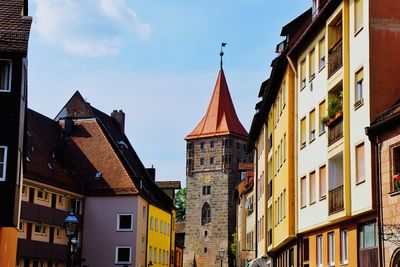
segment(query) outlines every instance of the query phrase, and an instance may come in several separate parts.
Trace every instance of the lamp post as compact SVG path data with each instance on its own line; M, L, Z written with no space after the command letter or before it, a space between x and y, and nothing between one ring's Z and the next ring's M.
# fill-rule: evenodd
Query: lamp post
M225 252L223 248L220 248L219 253L219 255L221 266L222 267L223 263L223 260Z
M66 233L68 240L68 253L69 253L68 257L70 262L69 266L74 267L75 267L75 257L76 249L79 244L79 242L77 238L78 237L79 225L79 221L75 215L74 211L72 210L71 209L67 217L64 221L64 224Z

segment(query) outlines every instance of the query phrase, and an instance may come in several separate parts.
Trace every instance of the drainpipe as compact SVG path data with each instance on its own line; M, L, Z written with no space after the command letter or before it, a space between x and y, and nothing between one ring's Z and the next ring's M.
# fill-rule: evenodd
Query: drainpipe
M381 205L382 201L381 199L382 195L381 181L380 168L381 156L380 154L381 146L379 142L379 138L377 135L373 136L371 132L369 127L366 128L366 133L369 137L370 142L372 143L375 148L374 155L375 175L377 182L376 188L377 202L376 212L378 228L378 244L379 262L379 266L384 267L385 265L383 254L383 234L382 211Z

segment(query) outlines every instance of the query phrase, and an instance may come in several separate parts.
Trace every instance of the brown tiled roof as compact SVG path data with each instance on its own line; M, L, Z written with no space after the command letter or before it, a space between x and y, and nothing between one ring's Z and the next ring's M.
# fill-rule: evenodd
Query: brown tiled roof
M246 140L249 135L241 123L236 113L228 88L223 69L220 69L217 80L209 106L205 115L196 127L185 139L190 140L199 138L220 136L227 135L232 135Z
M108 195L109 194L140 194L153 204L170 211L173 206L171 199L154 183L145 168L126 136L122 131L115 119L95 108L85 101L78 90L67 103L56 117L56 120L64 121L65 118L73 120L75 125L70 138L68 140L68 149L73 150L70 154L75 156L72 160L76 168L81 170L81 177L87 177L84 183L87 190L88 194ZM97 172L101 172L103 176L96 180L95 176Z
M28 48L29 34L32 21L32 18L27 16L21 16L23 8L23 0L0 0L0 51L15 52L27 52Z
M79 181L73 174L65 158L65 147L61 137L61 131L58 125L58 123L32 110L28 109L27 116L26 153L24 171L24 177L29 179L47 184L67 190L79 193L83 192L83 189Z
M156 184L162 189L181 189L181 182L179 181L156 181Z

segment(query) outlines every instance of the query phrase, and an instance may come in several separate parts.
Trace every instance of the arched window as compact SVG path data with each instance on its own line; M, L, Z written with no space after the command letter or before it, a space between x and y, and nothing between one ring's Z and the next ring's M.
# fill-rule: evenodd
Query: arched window
M206 202L203 206L202 211L202 219L201 221L202 225L206 224L211 222L211 209L209 204L207 203Z
M392 260L391 261L391 265L389 266L394 267L400 267L400 249L397 250L397 252L396 250L394 254L393 252Z

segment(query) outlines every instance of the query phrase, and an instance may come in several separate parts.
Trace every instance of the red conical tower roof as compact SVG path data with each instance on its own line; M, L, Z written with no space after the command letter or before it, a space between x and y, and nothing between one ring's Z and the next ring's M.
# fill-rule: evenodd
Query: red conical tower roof
M234 107L222 67L219 72L215 87L207 112L200 122L190 134L186 136L185 140L189 140L201 138L230 135L245 139L249 136L247 132L239 120Z

